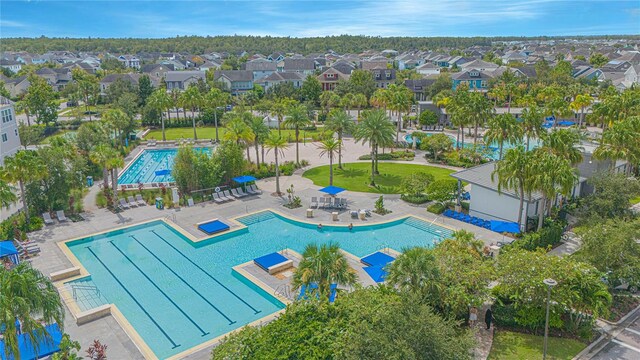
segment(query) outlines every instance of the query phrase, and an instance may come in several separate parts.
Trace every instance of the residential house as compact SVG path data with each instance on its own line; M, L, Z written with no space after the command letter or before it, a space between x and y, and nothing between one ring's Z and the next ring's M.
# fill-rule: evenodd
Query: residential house
M79 61L76 62L64 65L63 68L71 70L77 68L86 72L90 74L95 74L99 66L95 67L90 63L83 62Z
M208 71L212 71L219 70L221 67L221 63L216 60L214 60L208 61L210 60L206 61L198 67L199 70L204 72Z
M72 81L72 74L71 69L67 68L52 68L44 67L35 71L35 74L42 78L46 80L47 82L54 90L59 91L63 89L68 83Z
M341 80L348 81L350 74L345 74L332 67L324 71L324 72L317 76L317 78L321 84L323 91L330 91L334 90L337 84Z
M394 83L396 79L396 69L379 68L370 70L377 88L388 88L389 85Z
M267 56L267 60L269 60L276 63L281 61L285 59L285 57L283 53L277 52L275 52Z
M524 52L518 51L507 51L501 58L503 62L503 63L507 64L512 63L524 63L526 62L528 57Z
M397 57L396 60L399 70L412 69L416 68L425 63L424 59L414 54L404 54Z
M158 64L149 64L142 66L141 71L141 73L151 75L159 79L161 79L165 77L167 72L171 71L175 71L172 65Z
M623 60L617 59L610 61L602 67L602 70L606 72L624 72L629 68L632 66L631 62Z
M429 75L436 75L440 74L440 70L441 68L437 66L432 63L428 62L421 65L416 68L417 73L419 74L428 76Z
M140 69L140 59L133 55L119 55L117 59L127 68Z
M253 72L245 70L220 70L214 72L214 80L224 83L226 87L230 90L233 95L237 95L253 89L254 84L253 81Z
M301 58L285 58L284 63L283 72L295 72L300 73L306 76L314 74L316 68L316 64L313 59Z
M105 95L108 88L112 83L120 79L124 81L130 82L133 86L137 87L139 82L139 78L143 75L134 73L128 73L126 74L110 74L104 77L99 83L101 95Z
M168 91L175 89L182 91L186 90L191 84L196 84L200 80L206 81L206 77L205 72L201 71L166 71L164 78L166 85Z
M258 58L258 59L246 62L243 66L243 69L247 71L251 71L253 75L253 80L267 77L277 71L277 63L262 58Z
M640 52L638 51L628 51L624 53L619 57L615 60L622 61L626 61L633 65L640 65Z
M629 88L634 84L640 84L640 65L632 65L625 73L625 77L624 81L627 88Z
M425 79L409 80L405 80L405 86L411 90L414 94L415 101L424 101L428 99L427 92L428 88L437 80L434 78L427 78Z
M5 68L15 73L19 72L22 68L23 63L14 60L0 59L0 67Z
M462 68L467 63L471 62L473 59L466 58L461 56L455 56L447 60L447 64L448 63L450 68Z
M15 98L23 94L29 89L30 83L26 75L10 78L4 79L5 84L5 88L9 91L11 98Z
M343 60L339 60L335 62L334 63L331 67L344 74L350 75L352 71L356 69L356 67L351 62Z
M4 165L4 159L15 154L19 150L21 145L15 111L13 102L1 96L0 97L0 166Z
M477 59L466 63L461 66L462 71L465 71L471 69L476 69L480 71L493 71L499 68L499 65L496 64L491 62L484 61L484 60Z
M385 68L387 68L387 64L389 64L388 59L384 59L382 60L364 60L360 62L360 65L361 69L366 70Z
M170 59L168 60L163 60L162 59L161 64L173 66L173 67L175 71L179 71L186 70L189 66L189 62L185 60L177 59Z
M265 91L277 84L288 82L292 83L294 88L300 88L302 85L306 77L303 74L295 72L273 72L273 73L263 78L254 81L254 83L259 85L263 87Z
M469 87L469 91L485 91L488 89L488 85L489 81L492 77L486 72L481 71L477 69L469 69L471 70L462 71L451 75L453 83L452 89L454 90L462 83L466 83Z

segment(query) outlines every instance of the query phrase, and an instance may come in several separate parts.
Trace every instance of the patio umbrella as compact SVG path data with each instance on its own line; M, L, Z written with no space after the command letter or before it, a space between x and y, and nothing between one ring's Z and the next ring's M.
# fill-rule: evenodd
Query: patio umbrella
M252 182L258 180L254 177L249 175L241 175L243 176L239 176L232 179L235 182L241 184L243 184L244 189L246 192L246 183Z
M326 187L319 190L320 191L332 196L334 196L346 190L346 189L341 188L336 186L331 185L331 186Z
M518 223L513 222L499 221L495 220L491 220L490 223L490 229L495 232L504 233L511 233L516 234L520 233L520 231Z
M16 265L20 264L19 263L19 253L14 245L12 241L9 240L0 242L0 258L7 257Z

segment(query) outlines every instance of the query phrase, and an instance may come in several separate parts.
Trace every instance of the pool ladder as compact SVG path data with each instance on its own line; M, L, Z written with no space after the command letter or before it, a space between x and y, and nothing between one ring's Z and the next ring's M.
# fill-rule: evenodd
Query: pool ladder
M70 286L72 291L72 295L75 301L76 299L77 301L77 290L91 290L95 291L96 296L100 298L100 291L97 286L89 285L88 285L71 284Z

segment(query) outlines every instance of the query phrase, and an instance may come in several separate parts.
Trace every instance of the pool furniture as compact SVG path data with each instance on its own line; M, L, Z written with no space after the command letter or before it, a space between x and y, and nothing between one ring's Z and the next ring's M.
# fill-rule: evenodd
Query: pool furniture
M251 187L252 186L247 186L245 190L246 192L247 193L251 195L258 195L258 192L254 191Z
M324 208L325 206L325 198L321 197L319 198L318 207L320 208Z
M221 198L219 193L213 193L212 196L214 202L219 203L223 203L227 200Z
M56 216L60 222L64 222L68 220L67 219L65 215L64 210L59 210L57 211L56 212Z
M144 200L140 194L137 194L135 198L138 205L139 206L146 206L147 204L145 200Z
M318 289L318 287L317 283L312 283L308 286L304 285L302 285L300 289L300 293L297 300L301 299L305 299L305 300L309 299L307 292L311 293ZM316 298L319 298L319 295L317 291L315 292Z
M198 229L204 232L209 235L224 231L229 230L230 226L217 219L214 219L209 221L197 224L198 225Z
M377 283L381 283L385 281L387 273L384 268L387 265L381 266L382 265L378 265L374 266L369 266L362 269Z
M367 217L371 217L372 215L372 214L371 210L368 209L364 209L365 213L365 214Z
M36 254L40 252L41 250L37 244L32 244L24 245L19 241L15 241L15 246L22 256L28 256Z
M138 204L135 200L133 196L128 196L127 199L127 201L131 207L137 207L138 205Z
M330 284L330 288L329 303L333 303L335 300L337 293L337 284Z
M43 219L45 224L47 225L52 224L54 224L54 220L53 220L48 212L46 212L42 214Z
M254 184L250 185L249 188L255 192L257 194L262 194L262 190L258 189L256 185Z
M240 194L237 189L233 188L235 189L231 189L230 191L232 195L233 196L237 198L241 198L245 196L245 195Z
M365 220L366 218L366 214L365 210L360 210L358 214L359 214L359 219L361 220Z
M361 263L362 263L368 266L375 266L379 265L383 266L395 260L395 258L389 255L379 251L374 253L373 253L360 259Z
M336 195L341 192L345 191L345 189L336 186L330 185L332 186L328 186L319 190L320 191L330 195Z
M253 194L248 193L243 191L243 189L239 187L239 188L236 189L239 195L240 194L242 196L248 196Z
M193 207L195 205L194 202L193 198L189 198L187 201L188 205L188 207Z
M354 219L358 218L358 211L354 210L350 211L351 218L355 218Z
M272 275L273 274L286 269L293 267L293 260L287 258L278 252L274 252L254 259L254 264L255 264L262 269Z
M20 263L19 252L15 245L9 240L4 241L0 241L0 258L4 258L7 257L14 265L18 265Z
M306 217L309 218L313 218L313 209L307 209L306 213Z
M233 196L229 190L226 190L221 193L225 196L224 197L229 201L231 201L235 200Z
M332 212L332 221L338 221L338 217L339 213L337 212Z
M49 337L39 336L34 332L33 334L25 334L23 333L18 335L18 347L21 360L22 359L37 359L44 358L56 352L60 351L60 345L62 338L62 334L57 324L45 325L45 330ZM5 359L5 340L0 340L0 355L3 360ZM36 340L37 345L34 348L29 336L33 336ZM14 359L14 355L10 355L7 359Z
M518 223L514 222L501 221L495 220L491 220L490 223L490 230L500 233L511 233L516 234L520 233L520 229Z
M318 198L316 197L312 197L311 200L310 207L315 208L319 207L318 206Z
M125 200L125 199L120 198L119 201L119 207L123 209L129 209L130 207L130 206Z

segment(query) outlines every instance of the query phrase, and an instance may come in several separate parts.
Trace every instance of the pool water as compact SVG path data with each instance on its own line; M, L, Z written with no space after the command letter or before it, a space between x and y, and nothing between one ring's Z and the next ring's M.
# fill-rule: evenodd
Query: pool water
M496 160L499 158L499 143L495 142L490 144L489 148L491 151L487 153L489 159ZM515 144L513 143L505 142L503 145L503 157L505 152L509 149L514 148L521 144L517 143ZM532 138L529 146L530 150L534 149L540 146L540 140ZM474 143L471 141L465 141L464 148L471 149L474 147ZM456 137L449 134L446 135L451 139L454 148L458 143ZM405 135L405 140L409 143L414 142L410 134ZM431 136L435 133L427 133L427 136Z
M239 219L247 228L193 244L178 231L160 220L65 243L92 276L78 281L89 282L99 289L101 299L116 305L159 359L169 357L282 309L284 305L271 295L258 288L233 271L232 267L269 253L287 248L302 252L307 244L337 242L341 248L359 257L375 252L386 246L399 251L409 247L433 245L434 241L451 236L451 231L415 218L407 218L384 224L356 227L351 232L345 227L324 226L320 231L315 225L302 223L282 217L268 210Z
M178 151L177 147L172 149L149 149L143 150L141 154L121 173L118 179L119 184L125 185L142 183L167 182L173 182L174 179L170 172L173 168L174 160ZM197 150L211 155L211 148L195 148ZM170 170L167 175L156 176L155 172L162 170Z

